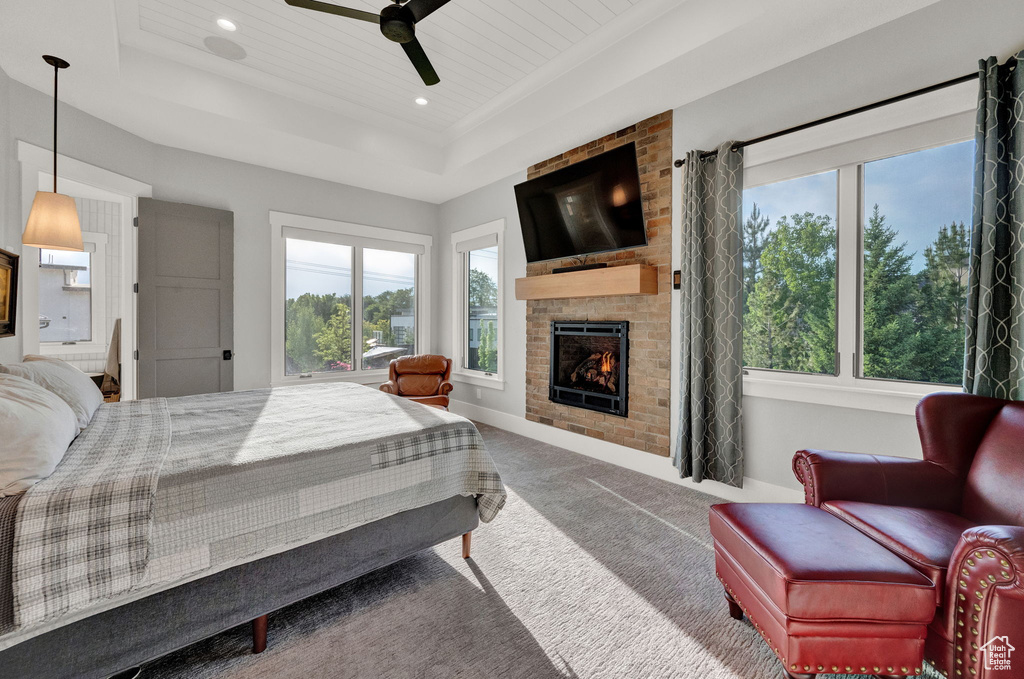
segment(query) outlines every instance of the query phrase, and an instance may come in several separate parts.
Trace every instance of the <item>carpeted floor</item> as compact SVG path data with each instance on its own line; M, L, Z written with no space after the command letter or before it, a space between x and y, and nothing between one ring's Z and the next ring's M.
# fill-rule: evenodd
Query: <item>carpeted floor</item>
M463 561L457 539L269 616L269 649L257 657L249 652L250 627L236 628L145 666L142 679L337 677L386 678L484 677L505 679L578 678L649 678L752 679L781 677L780 665L748 623L730 619L715 572L706 512L715 498L491 427L479 425L510 494L507 505L495 521L473 532L473 559Z

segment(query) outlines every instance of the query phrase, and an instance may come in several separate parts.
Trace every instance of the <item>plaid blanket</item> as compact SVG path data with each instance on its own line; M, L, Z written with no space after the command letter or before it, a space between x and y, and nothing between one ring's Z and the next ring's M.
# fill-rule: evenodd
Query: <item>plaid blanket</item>
M332 383L103 405L51 478L37 485L31 493L48 497L18 516L21 523L14 556L19 637L26 637L133 599L402 512L460 495L475 495L481 520L488 523L501 509L507 495L475 425L463 418L351 383ZM26 634L25 626L42 623Z
M168 451L171 437L169 412L164 398L122 403L117 408L100 408L89 426L75 440L53 474L28 490L19 504L15 527L13 583L15 625L29 626L127 591L141 579L148 562L151 520L158 473Z

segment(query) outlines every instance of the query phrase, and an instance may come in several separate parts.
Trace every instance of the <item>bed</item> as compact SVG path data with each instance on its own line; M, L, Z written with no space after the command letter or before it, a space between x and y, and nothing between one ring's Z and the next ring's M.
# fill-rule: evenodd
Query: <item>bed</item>
M502 508L506 492L474 426L464 418L346 382L101 405L52 474L20 496L0 498L0 663L6 677L106 677L247 621L265 622L263 615L455 537L466 536L482 521L490 521Z

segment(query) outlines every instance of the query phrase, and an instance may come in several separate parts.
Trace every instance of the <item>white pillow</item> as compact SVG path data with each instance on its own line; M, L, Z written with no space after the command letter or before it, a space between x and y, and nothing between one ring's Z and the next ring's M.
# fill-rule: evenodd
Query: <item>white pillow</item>
M18 494L51 474L78 433L76 417L70 408L61 398L33 382L12 375L0 374L0 440L4 441L0 449L0 497Z
M29 362L0 365L0 373L5 373L29 380L57 395L67 403L75 414L79 430L84 429L90 422L96 410L103 402L103 394L90 377L74 366L62 360L46 357L27 356Z

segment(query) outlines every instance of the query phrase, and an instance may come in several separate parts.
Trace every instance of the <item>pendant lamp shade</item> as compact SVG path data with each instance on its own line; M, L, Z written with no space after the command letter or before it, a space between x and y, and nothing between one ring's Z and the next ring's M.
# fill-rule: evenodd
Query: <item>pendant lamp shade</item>
M53 192L37 192L31 209L22 240L23 245L40 248L59 250L80 251L84 250L80 225L75 200L69 196L57 193L57 87L59 70L68 68L69 63L55 56L46 55L42 58L54 68L54 93L53 178L54 188Z
M24 245L40 248L59 250L83 251L83 244L81 229L75 201L72 197L57 193L39 191L36 194L22 239Z

